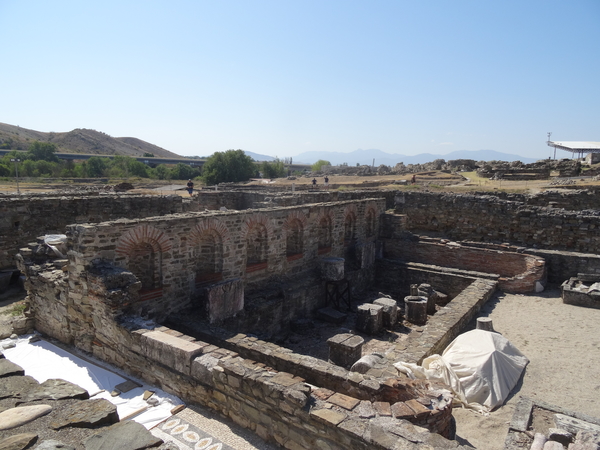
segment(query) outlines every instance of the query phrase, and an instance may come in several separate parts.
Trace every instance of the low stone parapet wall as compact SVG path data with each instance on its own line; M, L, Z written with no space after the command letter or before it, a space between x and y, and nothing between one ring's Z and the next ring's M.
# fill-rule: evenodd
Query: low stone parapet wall
M331 390L307 384L304 379L290 372L278 371L262 363L243 358L234 353L191 338L164 327L152 330L132 330L131 336L134 342L130 349L138 356L129 355L139 363L139 357L143 357L143 365L159 365L161 371L167 369L173 372L168 383L171 391L186 398L190 395L199 403L212 407L241 425L254 431L265 440L274 441L286 448L328 448L332 449L361 448L368 444L375 448L390 448L389 439L398 440L393 432L380 430L388 435L384 440L364 433L380 426L403 429L410 428L405 420L445 436L451 435L451 402L439 408L426 406L409 397L419 394L421 403L426 397L438 399L441 394L448 402L451 397L438 390L431 391L425 386L429 383L416 380L402 383L390 379L381 389L381 399L376 402L362 400ZM429 434L420 432L422 443L432 440ZM196 383L198 395L189 386Z

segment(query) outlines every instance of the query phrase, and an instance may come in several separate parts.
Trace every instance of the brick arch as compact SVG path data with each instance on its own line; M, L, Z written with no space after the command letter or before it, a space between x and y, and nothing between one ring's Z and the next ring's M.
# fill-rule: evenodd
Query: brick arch
M289 228L291 223L295 221L299 221L303 229L306 229L307 223L307 218L305 214L303 212L299 211L292 211L287 217L282 227L286 232Z
M318 225L323 219L327 219L329 222L333 224L333 217L332 215L331 210L324 208L319 211L319 212L316 217L315 222Z
M162 254L171 249L171 244L164 232L147 224L143 224L126 232L119 240L117 244L116 254L125 256L127 259L127 269L131 271L138 279L142 285L140 292L140 301L148 300L162 297L163 274L162 259Z
M348 205L347 205L344 211L344 220L348 215L352 215L354 220L356 220L358 216L357 208L355 204L350 204Z
M118 255L129 255L135 247L144 244L148 244L152 247L153 251L163 253L169 251L171 248L171 244L164 232L147 224L143 224L125 233L119 240L115 250Z
M353 244L356 239L357 235L358 216L357 209L355 204L351 204L345 207L344 214L344 234L343 239L346 246Z
M322 209L316 217L315 223L314 225L318 243L318 254L325 254L330 252L331 250L333 238L332 234L333 230L333 218L330 209Z
M191 231L188 249L190 253L190 261L194 271L195 289L221 281L223 277L223 264L224 244L230 241L229 231L223 223L217 219L213 218L209 218L198 223Z
M282 226L285 234L286 244L286 253L288 261L301 258L304 251L304 231L306 230L307 220L306 216L300 211L291 211Z
M244 222L241 227L241 235L246 236L251 228L257 225L261 225L265 227L268 236L272 236L274 229L271 221L265 214L255 213L248 216Z
M246 242L246 273L253 272L267 268L268 264L269 237L273 235L274 231L272 223L265 214L255 213L248 216L241 228L241 234Z
M371 202L366 205L366 213L369 213L367 212L372 211L376 218L378 214L378 213L376 205L374 202Z
M229 231L225 224L219 220L214 218L210 218L206 220L203 220L195 226L191 232L190 239L192 245L196 244L200 241L203 234L207 232L215 232L221 239L223 244L230 242L231 239Z
M373 203L369 203L366 208L364 219L365 221L365 233L367 237L371 237L377 234L376 225L377 227L377 216L378 216L376 207Z

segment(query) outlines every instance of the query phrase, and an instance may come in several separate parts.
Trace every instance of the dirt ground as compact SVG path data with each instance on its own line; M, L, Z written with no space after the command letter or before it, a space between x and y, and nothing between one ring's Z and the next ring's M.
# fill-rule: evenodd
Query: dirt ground
M476 172L463 172L457 175L449 174L438 171L416 173L416 181L415 185L409 184L412 174L359 176L329 175L329 187L325 187L323 177L317 177L317 190L341 190L363 188L368 185L377 184L379 189L396 189L415 190L426 189L436 191L467 192L472 191L502 191L524 193L535 193L548 189L555 189L561 187L552 185L552 180L516 181L492 180L478 176ZM59 181L29 180L18 183L21 194L55 191L66 188L80 188L86 185L67 180L63 182ZM188 180L162 180L138 179L136 180L109 180L107 184L112 185L125 181L131 182L137 188L129 193L153 194L160 195L166 192L151 190L161 186L180 184L183 188ZM269 180L258 180L252 181L246 184L260 186L277 186L291 190L292 183L298 186L311 186L313 176L301 176L291 180L284 178ZM571 179L572 183L581 188L600 185L600 181L593 181L588 177ZM17 193L17 187L14 181L0 181L0 193ZM189 196L185 190L169 192L186 197ZM91 184L98 186L106 184L99 180ZM405 180L407 185L397 184ZM198 181L196 188L202 187Z
M563 304L558 289L552 289L539 294L520 295L514 294L499 294L485 305L478 317L491 317L494 329L512 342L530 361L520 382L513 391L506 404L486 417L465 409L455 409L454 413L457 423L457 440L462 444L485 450L502 450L513 411L521 396L541 401L577 412L600 418L600 405L596 400L600 394L600 336L597 332L597 325L600 320L600 309L592 309ZM548 430L535 430L542 433Z

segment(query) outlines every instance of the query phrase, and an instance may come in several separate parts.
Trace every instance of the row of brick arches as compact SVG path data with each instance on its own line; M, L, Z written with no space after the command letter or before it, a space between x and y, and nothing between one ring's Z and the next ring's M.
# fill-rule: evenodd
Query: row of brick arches
M163 283L162 258L164 253L171 250L171 243L166 233L148 224L143 224L125 233L118 242L116 252L123 265L134 274L142 282L141 296L143 300L161 296ZM190 267L195 275L194 279L196 288L223 280L224 249L232 242L230 232L222 222L215 218L203 219L190 233L185 244L189 259L192 263ZM330 252L333 245L333 219L327 211L318 216L314 228L309 229L306 216L301 211L292 211L284 222L282 228L285 239L285 257L289 263L303 258L306 251L305 241L307 232L314 232L318 246L317 253L322 255ZM241 235L245 237L245 272L252 273L267 268L269 257L269 240L274 232L272 221L264 214L255 213L248 217L242 226ZM349 258L356 245L358 220L356 208L349 208L345 211L343 234L343 245L347 250L345 255ZM364 220L366 238L372 238L375 234L377 216L374 208L368 208Z

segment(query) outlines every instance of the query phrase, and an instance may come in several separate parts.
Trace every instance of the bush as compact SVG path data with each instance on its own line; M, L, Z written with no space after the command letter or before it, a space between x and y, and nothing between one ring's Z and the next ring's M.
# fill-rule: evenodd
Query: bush
M313 172L317 172L321 170L322 166L326 165L330 165L332 164L328 161L324 160L319 160L311 166L311 168Z
M201 180L207 185L212 185L224 182L233 182L246 181L257 175L257 169L254 161L241 150L229 150L225 152L217 152L207 159L202 168Z
M283 162L278 157L272 162L263 161L261 171L262 169L263 178L278 178L286 176L286 170Z

